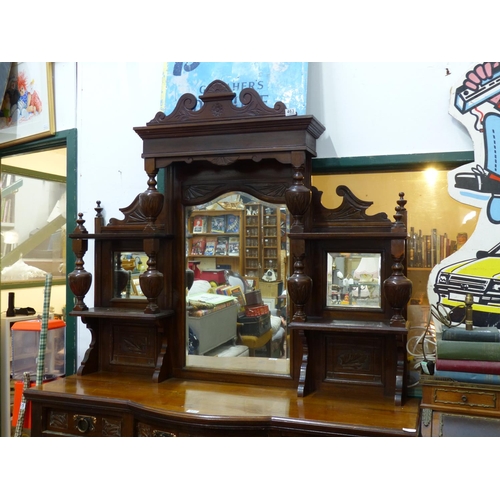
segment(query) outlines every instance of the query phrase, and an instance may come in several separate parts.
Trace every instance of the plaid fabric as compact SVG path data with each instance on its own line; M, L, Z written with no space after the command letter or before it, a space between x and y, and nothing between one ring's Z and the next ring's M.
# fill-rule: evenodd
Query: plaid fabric
M45 356L47 337L49 314L50 301L52 281L52 274L48 273L45 279L44 298L42 318L39 347L37 365L36 384L41 385L43 381L44 368Z
M24 424L26 405L26 399L24 394L24 390L29 388L31 380L30 372L23 372L23 389L17 423L15 428L14 437L21 437Z

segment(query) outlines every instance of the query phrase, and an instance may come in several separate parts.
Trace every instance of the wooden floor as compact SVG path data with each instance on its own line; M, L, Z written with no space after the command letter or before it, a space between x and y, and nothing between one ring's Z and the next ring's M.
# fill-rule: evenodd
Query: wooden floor
M81 377L73 376L49 382L37 389L57 397L61 395L73 400L104 398L109 401L120 401L124 404L148 409L168 415L188 415L220 422L242 418L280 425L284 423L291 428L306 421L318 432L333 425L340 430L353 429L356 435L379 436L417 436L419 427L419 398L409 398L403 407L394 406L392 398L385 398L371 390L365 391L360 401L358 390L356 399L351 396L352 390L348 387L333 387L329 390L311 394L303 398L297 397L295 390L290 389L173 379L157 384L139 377L107 373L97 373Z

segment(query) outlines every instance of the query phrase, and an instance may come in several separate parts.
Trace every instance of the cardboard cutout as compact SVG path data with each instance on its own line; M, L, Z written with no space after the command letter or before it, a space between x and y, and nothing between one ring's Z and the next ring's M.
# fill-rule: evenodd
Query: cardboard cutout
M463 306L468 292L473 296L473 326L500 326L500 62L477 64L451 92L450 114L465 126L473 141L475 161L452 170L448 175L448 191L451 197L459 202L479 208L480 212L476 228L465 244L456 252L442 261L431 272L428 283L428 295L430 304L441 304L449 314L453 322L461 321L464 314Z

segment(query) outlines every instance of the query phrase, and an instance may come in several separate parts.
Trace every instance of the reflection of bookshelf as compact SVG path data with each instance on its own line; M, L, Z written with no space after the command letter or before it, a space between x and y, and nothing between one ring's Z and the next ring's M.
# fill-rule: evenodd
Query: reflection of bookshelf
M262 258L264 271L271 270L275 271L278 279L280 279L280 265L279 265L281 251L280 215L275 207L262 206Z
M432 229L431 234L422 234L422 230L415 231L414 227L411 227L408 243L408 265L409 269L416 268L432 269L436 265L440 263L443 259L454 253L457 249L457 240L451 240L446 233L438 234L437 229Z
M447 233L439 234L436 228L431 230L430 234L422 234L422 230L416 231L412 226L410 230L408 244L408 263L407 276L412 281L413 287L411 303L424 305L428 304L427 290L429 275L433 267L439 264L442 260L451 255L463 244L459 234L456 240L452 240L448 237Z
M267 270L271 269L275 271L278 279L280 279L281 273L280 259L281 257L281 221L279 212L276 207L270 207L257 203L250 203L245 205L245 237L244 270L245 276L252 277L261 277Z
M261 212L259 203L250 203L245 205L245 209L244 258L244 272L245 276L254 277L259 277L262 272L260 258L260 234L261 220L260 218Z
M193 236L188 246L188 256L200 260L200 268L204 269L204 260L210 268L215 266L222 269L229 269L236 272L241 273L240 255L241 239L240 241L241 228L244 223L242 210L234 209L230 210L196 210L191 213L189 219L189 230Z

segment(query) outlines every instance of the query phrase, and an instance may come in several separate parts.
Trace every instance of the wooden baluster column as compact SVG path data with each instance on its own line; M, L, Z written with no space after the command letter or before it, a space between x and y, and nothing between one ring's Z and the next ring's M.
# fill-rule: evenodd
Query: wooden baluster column
M159 248L159 241L155 238L148 238L145 233L144 246L144 252L148 255L147 270L139 276L141 289L148 300L148 305L143 312L153 314L160 312L157 302L158 297L163 289L163 274L157 268L157 263L156 259ZM156 188L156 178L157 170L153 169L148 174L148 189L139 196L140 209L147 219L147 226L144 232L153 235L156 231L155 222L163 207L164 197Z
M88 249L88 239L83 237L88 232L84 226L83 213L78 214L77 224L74 233L83 235L82 238L75 238L72 242L72 249L76 257L75 268L68 276L69 285L71 290L76 297L77 301L73 309L75 311L87 311L88 308L84 302L84 298L89 290L92 283L92 275L84 269L84 262L83 257Z

